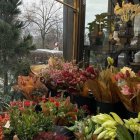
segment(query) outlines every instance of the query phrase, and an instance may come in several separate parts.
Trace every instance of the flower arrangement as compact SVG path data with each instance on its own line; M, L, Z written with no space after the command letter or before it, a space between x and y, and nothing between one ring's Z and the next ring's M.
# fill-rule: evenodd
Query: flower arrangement
M106 58L108 59L108 67L105 69L99 72L98 77L97 76L94 80L90 81L89 80L88 86L91 90L93 93L93 95L96 101L106 103L114 103L118 102L119 99L117 94L118 90L117 83L116 85L114 78L113 80L113 76L116 72L117 74L117 70L116 68L112 66L114 60L110 57Z
M69 127L69 130L73 131L79 140L80 139L87 139L91 140L94 139L101 140L99 139L108 140L136 140L140 139L140 124L139 126L140 118L140 113L139 113L137 118L131 118L127 120L125 119L122 120L116 113L112 112L109 113L111 114L103 114L101 113L95 116L92 116L84 119L84 120L77 122L75 122L75 125L71 127ZM131 135L130 133L131 131Z
M120 98L120 99L127 109L128 111L133 112L137 112L137 114L140 110L140 99L139 101L140 97L140 77L129 68L127 67L125 67L121 69L120 72L115 75L115 78L118 84L118 86L120 89L120 93L118 94Z
M55 59L50 58L49 62L49 66L48 68L43 70L40 76L44 77L46 79L45 82L46 86L47 84L48 89L49 87L54 88L58 90L63 90L71 93L72 92L77 94L82 93L85 82L89 79L95 79L98 73L92 66L90 66L84 70L79 68L74 62L65 62L62 60L54 58Z
M78 120L84 117L84 113L86 113L82 110L77 108L77 106L71 103L70 102L70 98L64 99L49 97L51 98L49 98L45 100L44 99L39 103L36 104L35 102L27 100L23 101L14 101L10 103L9 114L10 118L10 122L9 127L4 129L5 134L8 135L12 134L14 131L15 136L17 136L20 140L31 139L40 132L43 132L52 131L52 130L55 125L64 126L70 126L74 124L75 120ZM41 108L38 110L39 106Z
M15 101L10 103L11 105L8 112L10 117L10 124L8 128L4 128L4 131L5 135L16 135L13 137L17 137L21 140L29 139L33 139L33 136L40 132L41 131L51 130L52 123L52 119L48 116L44 116L42 112L38 112L38 114L35 110L35 103L34 103L31 101L22 101L24 102L19 101Z
M114 9L114 12L117 16L118 14L123 22L127 22L131 20L133 20L134 17L139 13L140 13L140 8L139 4L125 3L123 1L122 6L121 8L118 3L116 5Z
M43 112L45 116L51 116L52 119L55 125L64 126L68 126L74 124L75 121L80 119L84 117L84 110L78 109L77 105L72 104L70 101L70 97L66 97L68 98L61 100L63 99L57 98L58 99L51 97L50 97L47 102L43 103L41 103L42 111Z
M4 136L3 129L4 125L8 122L6 121L9 121L9 115L6 113L2 114L0 116L0 140L2 140Z
M26 99L31 100L38 100L38 97L42 97L43 95L47 95L48 90L46 86L40 82L40 78L34 75L30 76L18 76L18 84L14 86L14 90L17 91L21 91L23 95L24 95Z

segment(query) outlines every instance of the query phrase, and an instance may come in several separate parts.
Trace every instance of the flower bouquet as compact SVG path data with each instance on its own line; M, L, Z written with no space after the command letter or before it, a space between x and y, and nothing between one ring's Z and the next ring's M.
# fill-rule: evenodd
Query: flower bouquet
M69 93L78 94L84 95L83 90L84 85L87 80L90 79L94 79L98 73L97 72L92 66L89 67L84 70L79 68L74 62L66 62L63 60L62 59L50 58L49 61L49 66L46 70L45 68L40 75L42 78L43 76L43 83L49 88L56 89L56 91L65 91ZM87 96L86 94L85 96Z
M136 113L140 112L140 77L129 68L127 67L123 67L118 74L115 75L115 79L117 80L118 86L120 89L120 91L118 95L119 95L121 101L124 105L128 111L133 112L138 112Z
M14 101L10 103L9 113L10 119L9 126L5 128L4 129L4 134L7 135L7 136L12 134L13 140L15 137L21 139L19 140L33 139L33 136L37 134L41 131L51 130L52 124L52 118L51 120L50 116L44 116L42 112L36 112L35 109L35 102L30 101L26 100L28 101Z
M61 98L55 98L51 97L45 101L44 100L38 104L34 103L36 102L26 100L24 101L16 101L10 102L10 106L9 110L10 122L9 127L5 128L4 131L6 135L8 135L12 134L13 131L16 137L20 138L20 140L31 139L33 139L35 135L39 134L41 132L54 131L56 130L53 130L57 125L62 126L72 126L70 125L74 124L75 120L78 120L84 117L84 111L80 109L77 108L77 106L71 103L70 104L70 100L69 96L66 100L62 100ZM36 108L37 105L40 105L41 109L40 111L37 111Z
M96 113L100 112L105 113L109 113L110 111L114 111L115 102L116 103L118 103L119 99L118 95L119 89L113 78L113 76L116 72L117 74L117 68L116 68L110 65L112 65L114 60L112 58L108 57L108 67L105 69L100 71L97 77L93 80L88 80L86 83L86 87L91 90L91 91L96 102Z
M80 109L78 109L77 105L72 104L70 101L70 97L68 97L64 100L63 98L63 100L59 98L50 97L47 102L44 103L44 102L41 103L42 111L45 116L50 116L52 118L54 125L63 126L69 126L73 124L74 124L75 121L80 119L84 117L84 111Z
M92 90L93 94L93 95L96 101L108 103L114 103L118 102L119 99L117 94L118 90L117 83L116 85L114 78L113 80L113 76L116 72L117 74L117 69L113 66L112 66L114 62L114 60L110 57L107 58L108 63L108 67L105 69L99 72L98 76L93 80L91 81L89 81L89 85Z
M9 117L8 113L3 113L5 114L1 114L0 117L0 140L3 140L4 137L3 128L7 122L8 120L9 122Z
M119 4L116 5L114 9L114 13L119 17L120 17L122 23L120 24L119 22L120 27L118 37L120 38L120 42L125 45L129 45L130 47L131 40L134 36L134 33L136 29L134 28L136 28L134 23L135 23L136 20L137 22L137 16L139 16L140 10L140 5L138 4L127 3L123 2L122 5L122 7L119 6Z
M21 91L25 98L29 100L34 100L38 101L38 98L42 97L43 95L47 95L48 90L44 84L43 85L41 81L40 83L40 78L34 75L30 76L18 76L18 84L14 86L14 90L17 91Z
M110 114L101 113L95 116L91 116L81 121L77 121L74 126L67 128L70 130L74 132L74 133L77 137L77 139L84 140L86 139L91 140L139 140L140 138L140 124L139 126L140 120L140 112L136 118L129 118L128 120L124 119L122 120L116 113L112 112L110 112Z
M120 16L120 17L123 22L127 22L131 20L132 21L135 16L140 12L140 8L139 4L125 3L123 1L122 6L121 8L118 3L116 5L114 9L114 13L119 16Z

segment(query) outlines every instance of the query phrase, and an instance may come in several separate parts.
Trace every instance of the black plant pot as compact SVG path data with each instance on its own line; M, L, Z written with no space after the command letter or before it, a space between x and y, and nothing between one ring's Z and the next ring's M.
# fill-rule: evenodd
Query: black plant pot
M137 118L138 117L138 113L134 112L131 112L127 110L127 117L126 115L127 118L125 119L133 118Z
M87 108L90 112L90 114L95 114L96 112L96 104L94 98L89 97L85 97L81 96L71 95L71 102L78 105L79 108L83 106L87 106Z
M12 140L14 135L15 134L5 134L3 140Z
M54 127L53 131L57 133L65 136L69 138L69 140L74 140L75 138L74 133L63 126L54 126Z
M125 107L122 102L118 102L114 104L115 109L115 113L116 113L123 119L127 119L127 115L128 117L127 112L128 112L126 108Z
M115 113L116 113L123 119L135 118L138 117L138 113L134 112L131 112L127 110L125 106L124 106L122 102L119 102L115 104Z
M112 103L105 103L96 101L96 111L97 115L99 113L107 113L107 114L111 112L115 112L115 105Z

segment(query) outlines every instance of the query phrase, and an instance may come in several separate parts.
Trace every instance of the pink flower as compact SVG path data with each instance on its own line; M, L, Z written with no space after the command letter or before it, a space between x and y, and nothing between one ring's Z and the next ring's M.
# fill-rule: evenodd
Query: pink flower
M10 101L10 106L13 107L17 105L17 102L16 101L12 101L11 103Z
M19 107L20 112L21 111L22 111L26 110L22 107Z
M126 85L125 84L122 88L121 93L125 95L131 95L132 93L130 88Z
M121 79L124 79L125 77L125 75L124 74L120 72L121 73L116 74L115 77L116 82L117 81Z

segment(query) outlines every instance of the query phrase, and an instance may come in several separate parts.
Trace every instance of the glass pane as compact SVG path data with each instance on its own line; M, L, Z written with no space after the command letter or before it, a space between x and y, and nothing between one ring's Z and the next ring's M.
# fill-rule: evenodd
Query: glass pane
M105 25L104 20L103 22L99 22L103 19L103 20L106 19L107 18L108 6L108 0L87 0L86 5L86 16L85 27L86 25L85 34L85 43L86 45L90 45L91 50L90 51L90 63L98 63L102 61L106 56L98 54L93 53L96 51L97 51L101 50L104 46L105 49L105 42L108 35L107 30L104 26ZM104 39L100 38L102 35ZM98 59L95 58L99 57L98 58ZM92 32L92 36L91 34ZM103 40L105 41L102 41ZM96 56L97 55L99 56Z

